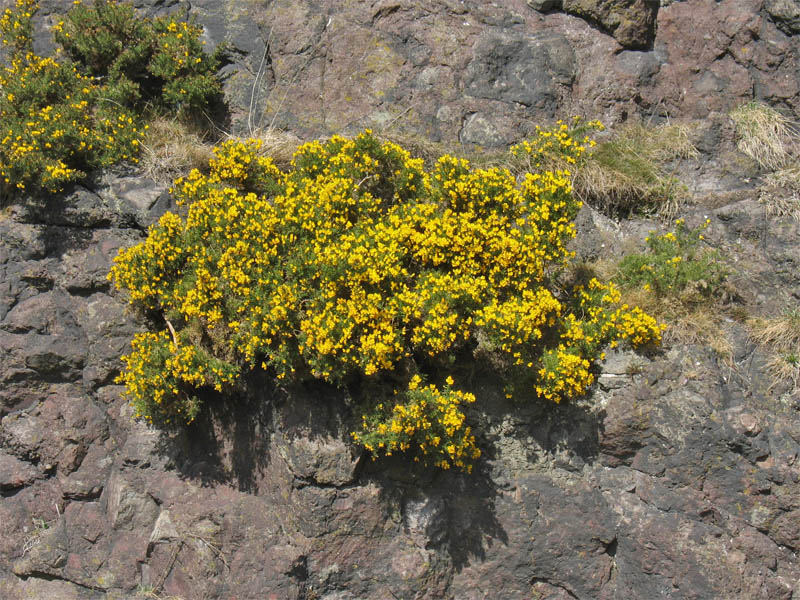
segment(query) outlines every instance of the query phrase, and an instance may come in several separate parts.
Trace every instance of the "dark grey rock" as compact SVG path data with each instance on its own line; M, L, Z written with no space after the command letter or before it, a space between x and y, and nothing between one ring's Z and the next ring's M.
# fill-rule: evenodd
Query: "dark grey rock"
M638 87L647 87L651 85L654 77L660 69L661 63L655 52L631 51L623 51L618 54L616 58L616 67L623 73L634 78Z
M554 9L561 8L562 2L561 0L527 0L526 3L532 8L540 12L546 12Z
M301 479L314 482L321 485L335 485L339 486L353 482L356 467L361 453L354 453L349 444L337 439L325 438L298 438L289 440L279 446L279 451L294 475Z
M480 37L473 48L473 57L466 69L463 77L465 94L476 97L515 103L541 110L554 112L563 88L569 86L575 78L576 62L574 52L566 37L556 33L541 33L527 36L508 34L488 34Z

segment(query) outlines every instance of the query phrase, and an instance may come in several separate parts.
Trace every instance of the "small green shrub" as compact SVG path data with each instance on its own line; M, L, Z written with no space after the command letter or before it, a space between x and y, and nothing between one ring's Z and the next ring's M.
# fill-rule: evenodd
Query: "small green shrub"
M724 360L731 360L733 347L720 321L719 314L728 310L734 315L736 308L727 306L732 294L726 283L729 272L718 251L704 247L703 233L709 224L708 220L696 229L688 229L682 220L676 220L676 230L659 235L651 231L647 241L648 251L628 254L619 263L604 266L602 270L609 274L620 286L624 302L636 305L668 325L665 338L668 343L701 344L708 345Z
M704 238L702 232L708 227L709 220L696 229L688 229L682 219L677 219L675 231L656 236L652 230L646 240L648 252L631 254L623 258L619 265L619 284L626 288L641 287L661 298L668 296L676 297L689 291L694 296L684 295L687 299L691 297L706 299L719 295L728 272L721 262L717 252L699 247Z
M174 184L173 194L187 207L185 218L168 212L150 231L147 240L120 253L109 276L139 306L164 319L162 331L137 335L121 376L138 415L155 422L191 422L199 412L197 388L232 389L240 375L255 369L267 370L278 379L320 379L339 386L368 381L378 390L389 385L397 391L365 407L362 428L352 432L353 439L375 455L407 451L426 464L467 469L479 453L463 409L475 397L454 388L453 363L478 351L499 356L519 398L534 395L557 402L584 393L593 381L591 366L608 343L637 346L660 340L662 328L649 315L619 303L619 291L594 279L571 295L560 294L551 283L572 257L566 245L575 234L573 221L580 206L564 171L529 173L520 181L505 169L474 169L468 161L443 155L430 170L398 145L380 141L367 132L351 140L339 137L300 146L287 172L260 154L259 141L227 142L216 148L207 175L196 170ZM535 165L537 148L521 148Z
M114 93L114 100L128 107L136 107L141 111L145 106L188 116L197 111L201 112L220 103L222 96L221 83L216 75L220 62L222 47L210 55L203 52L202 29L174 14L155 19L143 19L136 13L132 4L115 2L110 0L96 0L90 5L79 2L54 29L56 41L61 44L67 55L92 77L109 80L108 86Z

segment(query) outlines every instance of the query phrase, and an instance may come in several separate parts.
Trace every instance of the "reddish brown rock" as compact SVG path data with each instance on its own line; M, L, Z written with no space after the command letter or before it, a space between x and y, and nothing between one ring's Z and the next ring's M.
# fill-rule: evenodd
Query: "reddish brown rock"
M400 459L372 462L349 445L349 424L359 416L337 390L318 385L282 390L258 384L238 404L219 402L209 416L182 433L160 432L135 422L113 379L132 335L143 327L110 290L104 274L115 251L135 242L169 203L158 186L130 175L108 175L89 187L9 210L0 221L0 573L0 598L132 598L137 589L189 599L252 598L350 600L358 598L656 598L789 598L799 596L798 525L800 506L800 434L797 395L771 393L765 358L739 323L725 323L736 343L731 365L696 344L673 347L649 359L623 353L610 355L590 396L562 406L505 404L497 374L476 373L475 423L483 454L473 475L425 471ZM277 0L254 4L200 0L190 4L211 42L230 41L239 72L225 84L243 129L264 125L288 126L305 135L351 132L364 127L487 146L501 146L530 133L537 122L576 112L614 122L633 116L701 119L697 143L709 157L734 138L725 111L753 96L785 108L798 108L797 45L792 4L769 0L689 0L663 4L654 23L643 16L628 27L613 7L655 15L648 3L568 2L563 7L547 2ZM752 311L774 315L800 295L798 223L768 216L736 172L726 182L740 186L736 203L687 215L689 222L712 218L707 241L731 256L739 273L731 282ZM618 231L646 231L657 222L607 223L586 209L579 223L578 251L583 258L607 257L628 242ZM43 2L43 21L70 2ZM171 3L139 3L158 13Z

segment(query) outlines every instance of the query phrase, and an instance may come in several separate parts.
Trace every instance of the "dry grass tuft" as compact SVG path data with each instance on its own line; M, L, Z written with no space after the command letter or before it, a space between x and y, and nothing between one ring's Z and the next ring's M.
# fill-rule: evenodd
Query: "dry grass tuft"
M764 182L759 191L759 201L765 205L768 216L786 216L800 222L800 165L795 164L764 176Z
M683 125L665 125L654 127L639 123L633 123L619 129L612 138L598 144L575 175L574 182L575 191L581 199L608 214L625 215L635 212L656 212L668 219L673 219L688 198L688 189L678 179L668 172L667 166L670 161L695 157L698 152L690 141L689 128Z
M769 216L788 217L800 222L800 140L800 130L797 123L769 106L756 102L750 102L739 107L731 113L739 138L736 145L742 152L757 162L761 168L771 172L764 176L764 180L759 189L759 200L765 207Z
M738 137L737 146L739 150L754 160L764 169L773 171L781 169L789 165L794 159L797 149L798 129L797 124L793 121L767 105L755 101L744 104L732 111L730 115L735 124Z
M163 185L170 185L177 178L185 175L194 168L202 169L206 168L211 157L212 145L204 140L198 133L194 132L186 125L175 119L157 117L150 121L146 137L142 144L142 152L139 164L143 171L144 175Z
M303 142L299 137L289 132L276 129L277 128L261 128L253 131L249 138L260 140L262 144L260 150L260 154L271 157L277 166L283 170L289 170L293 155L298 148Z
M731 113L738 135L737 145L739 150L755 161L761 168L770 171L764 178L759 190L759 200L765 205L767 213L772 216L787 217L800 221L800 138L800 129L797 123L769 106L756 102L751 102L737 108Z
M787 311L781 316L770 319L752 319L749 323L752 338L769 353L767 368L774 381L772 388L780 382L790 382L795 390L800 384L800 307Z
M227 139L240 139L236 136L224 133L222 138L211 141L188 126L174 119L156 117L150 122L146 137L142 145L142 156L140 160L140 166L146 176L163 185L171 185L176 178L184 176L195 167L202 171L208 168L209 160L213 158L214 144ZM262 144L259 154L272 157L277 166L282 169L288 169L294 153L303 141L294 134L270 128L253 131L252 138L260 140Z
M34 517L32 520L33 530L26 538L23 543L22 556L24 557L41 543L44 534L50 527L50 523L41 518Z
M140 585L135 591L135 598L149 600L185 600L179 596L169 595L164 595L159 593L151 586L146 586Z
M721 325L720 314L722 309L719 303L702 298L690 290L678 297L658 297L651 292L640 289L622 290L622 302L638 307L667 325L663 338L665 344L691 344L706 345L712 348L723 361L732 361L733 346Z

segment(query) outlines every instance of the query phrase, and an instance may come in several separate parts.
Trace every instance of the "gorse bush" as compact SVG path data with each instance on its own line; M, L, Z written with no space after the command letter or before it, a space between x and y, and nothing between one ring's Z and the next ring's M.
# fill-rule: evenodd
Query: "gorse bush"
M83 177L86 169L102 167L136 156L142 133L133 114L117 103L104 101L108 89L80 71L76 64L38 56L32 52L31 20L37 5L31 0L17 0L15 10L7 9L0 20L0 30L4 45L11 49L10 62L0 73L0 174L4 189L24 190L28 187L57 190L65 183Z
M36 0L16 0L14 8L6 10L0 18L0 32L10 60L0 73L0 191L37 190L57 191L67 183L84 177L87 170L105 167L123 160L136 160L144 136L143 113L146 106L164 110L183 111L200 110L220 97L220 85L214 74L218 59L203 54L199 40L200 29L171 17L153 21L136 17L132 7L99 0L91 9L78 2L66 18L55 27L57 39L63 44L69 59L61 51L53 58L40 57L33 52L32 18L38 8Z
M316 378L339 386L367 380L392 384L396 392L366 408L361 428L351 435L375 456L406 451L425 464L469 470L479 454L463 408L476 398L455 388L453 363L480 351L498 356L518 398L535 395L555 401L583 394L593 381L591 366L607 343L645 344L659 342L662 328L648 315L619 303L617 289L594 280L569 295L557 293L551 283L573 256L566 246L575 234L573 220L581 204L572 196L568 172L531 172L519 181L505 169L474 169L467 161L443 155L430 170L398 145L377 140L368 130L354 139L337 137L300 146L286 172L258 153L259 141L228 142L216 148L207 175L196 170L174 184L173 193L186 210L185 218L169 213L150 229L147 240L120 253L109 276L138 305L163 319L163 331L137 335L121 376L138 414L157 422L193 421L201 408L198 388L233 389L240 374L262 368L280 379ZM531 153L531 164L536 164L535 145L514 150Z
M412 377L402 398L393 402L381 402L368 414L363 416L361 431L351 433L353 438L376 456L380 453L391 455L393 451L408 451L414 446L418 451L413 460L440 467L446 470L454 466L467 471L471 471L471 461L479 457L480 453L470 427L465 424L466 418L461 405L475 402L475 395L452 389L454 379L448 377L441 392L434 384L423 386L421 377L417 374Z
M218 104L222 98L221 83L216 75L223 49L219 47L212 55L204 53L201 28L174 15L153 19L142 19L135 11L132 4L119 3L108 0L97 0L91 5L79 3L54 28L56 41L62 45L66 54L92 77L107 79L115 101L127 106L147 106L188 115Z

